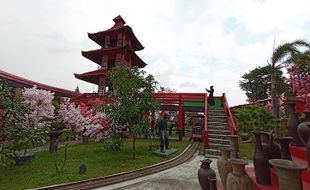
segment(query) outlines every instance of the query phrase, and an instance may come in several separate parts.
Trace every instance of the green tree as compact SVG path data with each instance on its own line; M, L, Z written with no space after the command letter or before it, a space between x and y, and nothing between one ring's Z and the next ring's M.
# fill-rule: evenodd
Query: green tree
M251 106L241 107L243 108L238 108L234 111L234 115L236 120L237 127L239 132L248 132L252 131L259 130L267 131L276 130L279 123L278 119L275 118L272 113L267 110L264 106L258 105L249 105Z
M113 121L111 127L116 126L127 126L129 130L130 134L132 138L133 158L135 158L135 142L137 135L150 134L148 126L147 118L148 114L154 112L158 107L158 103L154 98L152 94L154 91L157 83L152 75L146 75L145 71L137 69L138 67L129 68L122 66L117 68L109 75L109 79L115 92L115 95L111 95L111 103L108 108L108 112Z
M297 40L290 43L286 43L278 46L274 51L271 58L271 91L272 107L274 115L278 118L279 116L280 105L279 104L279 93L277 90L277 82L276 82L278 79L276 74L276 70L285 66L292 64L301 64L300 61L308 57L303 56L304 52L297 48L299 47L303 47L310 48L310 44L305 41L301 40Z
M239 81L239 85L242 90L245 91L247 97L249 102L255 102L255 101L264 99L268 98L267 91L269 90L270 92L271 80L271 67L269 64L268 66L255 68L254 70L250 70L247 74L246 72L242 77L242 80ZM277 82L277 91L281 94L288 91L288 86L285 82L285 77L283 76L283 72L279 69L276 70L276 75L278 79Z
M0 79L0 164L12 163L12 159L16 156L17 152L15 151L22 149L26 150L28 143L34 139L33 134L27 128L21 127L21 123L25 121L25 115L29 110L28 105L24 101L22 97L15 95L13 90L6 81Z

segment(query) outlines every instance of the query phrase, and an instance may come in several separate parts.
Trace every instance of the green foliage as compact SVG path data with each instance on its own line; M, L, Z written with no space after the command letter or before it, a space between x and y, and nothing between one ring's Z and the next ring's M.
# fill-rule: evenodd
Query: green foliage
M26 150L27 144L34 141L33 134L29 133L28 129L21 127L21 123L25 120L25 115L29 110L27 105L24 101L21 96L15 96L13 91L6 81L0 79L0 104L1 112L0 112L2 120L2 126L0 126L0 163L3 164L8 163L7 160L11 161L15 155L17 150L21 150L22 149Z
M267 91L269 90L270 92L271 84L271 67L269 64L268 66L255 68L255 69L250 71L242 76L242 80L239 81L239 85L242 90L246 92L246 96L248 97L248 101L251 102L268 98ZM279 93L281 94L288 91L288 84L285 83L285 77L283 76L283 72L278 68L276 68L277 82L276 86Z
M152 94L154 91L157 83L152 75L146 75L145 71L141 70L137 67L129 68L122 66L115 69L109 76L111 83L112 87L115 91L117 95L111 95L112 103L108 106L107 111L109 115L113 122L110 124L117 126L127 126L133 138L133 152L135 158L135 140L134 140L137 135L145 134L148 132L147 119L146 114L153 112L157 109L159 105L155 99L154 99Z
M113 151L120 151L122 149L124 141L124 138L120 135L116 135L111 138L108 138L103 140L104 149L108 151L110 150Z
M257 130L268 131L275 130L279 125L279 120L274 117L272 113L271 113L264 107L260 105L251 105L241 108L236 108L234 116L235 116L237 125L239 132L248 132Z

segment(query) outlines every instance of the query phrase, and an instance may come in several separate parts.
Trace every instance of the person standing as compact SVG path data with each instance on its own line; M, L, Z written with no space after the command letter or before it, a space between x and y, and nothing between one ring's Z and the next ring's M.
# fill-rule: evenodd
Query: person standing
M213 86L210 86L210 90L209 91L206 87L206 91L209 93L208 100L209 105L214 106L215 105L214 96L213 97L214 91Z
M160 137L160 146L161 152L164 152L164 146L166 150L169 149L169 144L168 137L166 132L167 128L168 116L170 115L166 114L163 114L163 115L158 124L158 133Z

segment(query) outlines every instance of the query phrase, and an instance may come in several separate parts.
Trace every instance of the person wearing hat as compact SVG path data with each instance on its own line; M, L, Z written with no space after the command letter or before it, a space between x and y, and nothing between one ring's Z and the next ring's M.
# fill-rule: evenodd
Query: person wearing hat
M168 137L166 132L168 119L169 116L166 112L165 114L161 114L161 118L158 123L158 133L160 137L160 144L161 152L164 152L164 146L166 150L169 149L169 142Z
M210 86L210 90L209 91L206 87L206 90L209 94L208 98L208 102L211 106L215 105L214 96L213 95L214 91L213 86Z

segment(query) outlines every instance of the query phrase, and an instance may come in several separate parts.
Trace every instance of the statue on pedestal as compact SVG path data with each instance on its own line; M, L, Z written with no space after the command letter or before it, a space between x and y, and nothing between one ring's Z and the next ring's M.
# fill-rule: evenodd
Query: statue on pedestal
M161 116L160 121L159 121L157 126L158 134L160 137L160 151L163 152L164 152L164 146L166 150L169 149L169 142L167 134L167 124L169 115L168 114L164 114L162 115Z

